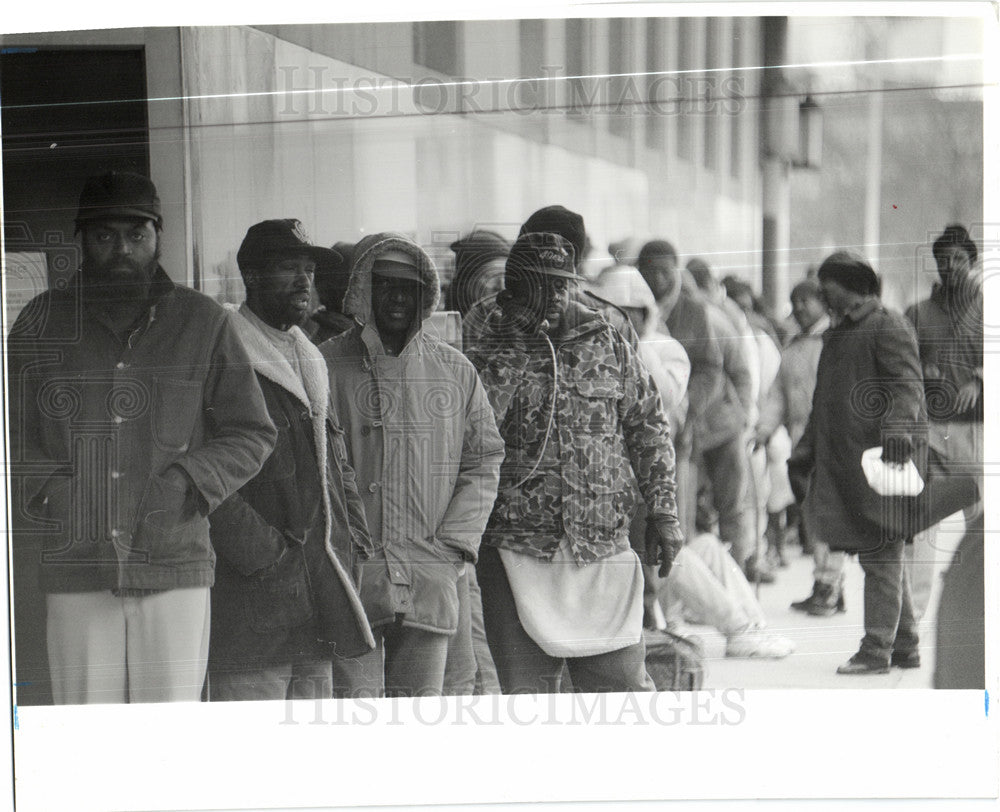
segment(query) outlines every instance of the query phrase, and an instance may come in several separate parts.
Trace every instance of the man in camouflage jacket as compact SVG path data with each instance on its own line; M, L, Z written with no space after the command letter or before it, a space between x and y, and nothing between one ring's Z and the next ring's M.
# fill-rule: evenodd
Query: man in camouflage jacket
M581 569L629 552L629 525L639 494L648 507L650 519L646 540L647 563L660 564L664 577L682 540L675 503L674 456L668 421L653 381L632 347L599 313L573 300L570 290L577 277L572 263L573 247L557 234L526 234L519 237L506 266L506 290L500 300L505 315L468 352L486 388L506 449L498 494L481 548L480 573L487 633L504 691L544 690L562 667L562 659L548 655L521 625L498 549L518 554L520 564L527 558L552 562L560 549ZM651 689L643 667L644 645L625 640L620 647L594 656L566 657L574 687L582 691ZM624 602L628 595L600 594L594 601ZM558 373L551 421L554 365Z

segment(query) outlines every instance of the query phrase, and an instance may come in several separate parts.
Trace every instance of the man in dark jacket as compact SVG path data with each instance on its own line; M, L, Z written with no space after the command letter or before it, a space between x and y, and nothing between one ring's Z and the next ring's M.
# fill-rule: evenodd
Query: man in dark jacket
M370 540L352 469L348 466L342 433L330 409L330 387L325 360L299 327L306 322L312 281L317 261L329 261L330 250L310 246L298 220L267 220L250 228L236 256L247 291L246 301L233 316L233 324L257 374L271 418L278 429L277 445L258 475L225 501L211 516L211 538L219 557L216 582L212 597L212 634L209 663L211 700L250 700L332 697L332 653L350 656L368 652L375 644L348 568L370 549Z
M800 494L808 481L803 510L809 532L835 550L857 553L864 574L864 636L859 651L837 671L841 674L887 673L891 665L907 666L917 655L919 641L903 566L903 545L919 518L915 498L879 495L869 484L861 465L862 452L881 445L883 461L897 465L913 460L921 470L926 458L926 412L917 345L912 325L900 314L886 309L878 299L879 281L870 265L862 257L842 250L824 260L817 276L834 324L823 336L810 420L788 463L793 488Z
M86 180L75 225L82 238L83 263L68 286L43 293L24 309L9 338L11 442L19 543L41 539L39 582L47 603L46 637L55 703L198 700L202 691L209 644L209 589L213 582L215 558L209 539L208 515L262 468L276 437L257 381L225 311L205 296L174 284L159 265L160 203L150 179L130 173L112 172Z

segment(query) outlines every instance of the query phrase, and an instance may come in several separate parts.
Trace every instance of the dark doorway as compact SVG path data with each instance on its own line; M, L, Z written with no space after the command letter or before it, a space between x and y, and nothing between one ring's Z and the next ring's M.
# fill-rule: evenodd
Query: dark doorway
M2 110L3 215L7 257L34 257L47 278L35 280L40 287L58 285L73 275L79 263L73 224L80 191L87 176L116 168L149 174L149 138L145 56L142 48L114 49L43 49L4 47L0 53L0 106ZM36 584L40 542L14 525L13 589L17 703L21 705L47 704L52 702L45 644L45 601ZM16 300L25 291L15 290L17 279L4 279L4 292ZM8 318L16 314L16 308L8 308Z

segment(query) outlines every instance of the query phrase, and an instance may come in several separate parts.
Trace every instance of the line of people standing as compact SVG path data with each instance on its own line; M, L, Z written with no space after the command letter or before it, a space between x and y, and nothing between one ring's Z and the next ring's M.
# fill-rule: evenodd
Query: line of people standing
M236 256L247 300L226 309L172 282L159 264L162 218L156 190L146 177L116 171L87 180L76 219L84 260L70 285L43 293L26 307L9 335L11 445L17 537L39 543L38 584L45 597L46 645L56 703L297 698L568 690L653 690L644 662L643 627L650 625L651 605L670 592L725 631L729 656L782 657L792 644L769 632L747 582L762 576L750 456L754 431L765 446L783 422L794 435L803 415L781 412L765 437L757 413L789 369L767 356L763 325L726 298L707 265L695 263L682 273L669 242L649 242L635 258L643 305L609 301L589 290L580 271L588 246L581 216L555 205L531 215L514 244L481 231L456 244L457 270L449 294L463 316L464 354L424 328L442 297L437 269L422 247L397 233L372 234L354 246L316 247L295 219L265 221L250 227ZM925 378L957 389L962 410L935 413L944 426L931 444L939 470L956 461L952 425L981 410L981 361L952 380L950 354L919 350L912 330L878 303L874 273L861 258L836 255L821 266L818 285L837 325L824 335L814 407L788 464L810 535L828 524L831 498L858 477L830 467L843 445L823 418L855 406L843 375L886 381L905 422L872 415L859 442L883 445L889 462L919 457ZM866 573L866 637L852 667L855 672L913 662L917 643L907 628L902 539L916 533L916 522L886 528L850 547L851 528L821 541L831 550L860 549ZM977 347L946 286L962 275L953 257L940 294L914 316L931 345L959 331L971 364ZM697 519L700 478L717 514L718 540L694 536L713 522ZM924 501L895 512L905 517L935 513ZM840 503L839 521L852 525L855 505ZM611 293L618 268L594 289ZM948 506L971 498L960 486ZM312 310L313 283L325 307ZM850 363L835 361L834 338Z

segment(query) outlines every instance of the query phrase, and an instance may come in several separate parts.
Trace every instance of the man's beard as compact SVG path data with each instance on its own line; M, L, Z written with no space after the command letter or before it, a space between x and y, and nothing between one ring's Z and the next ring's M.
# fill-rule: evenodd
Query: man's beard
M128 301L144 299L148 293L149 284L159 264L160 250L158 245L156 251L150 262L144 264L127 257L121 257L102 263L85 256L81 265L83 283L89 296L114 301Z

